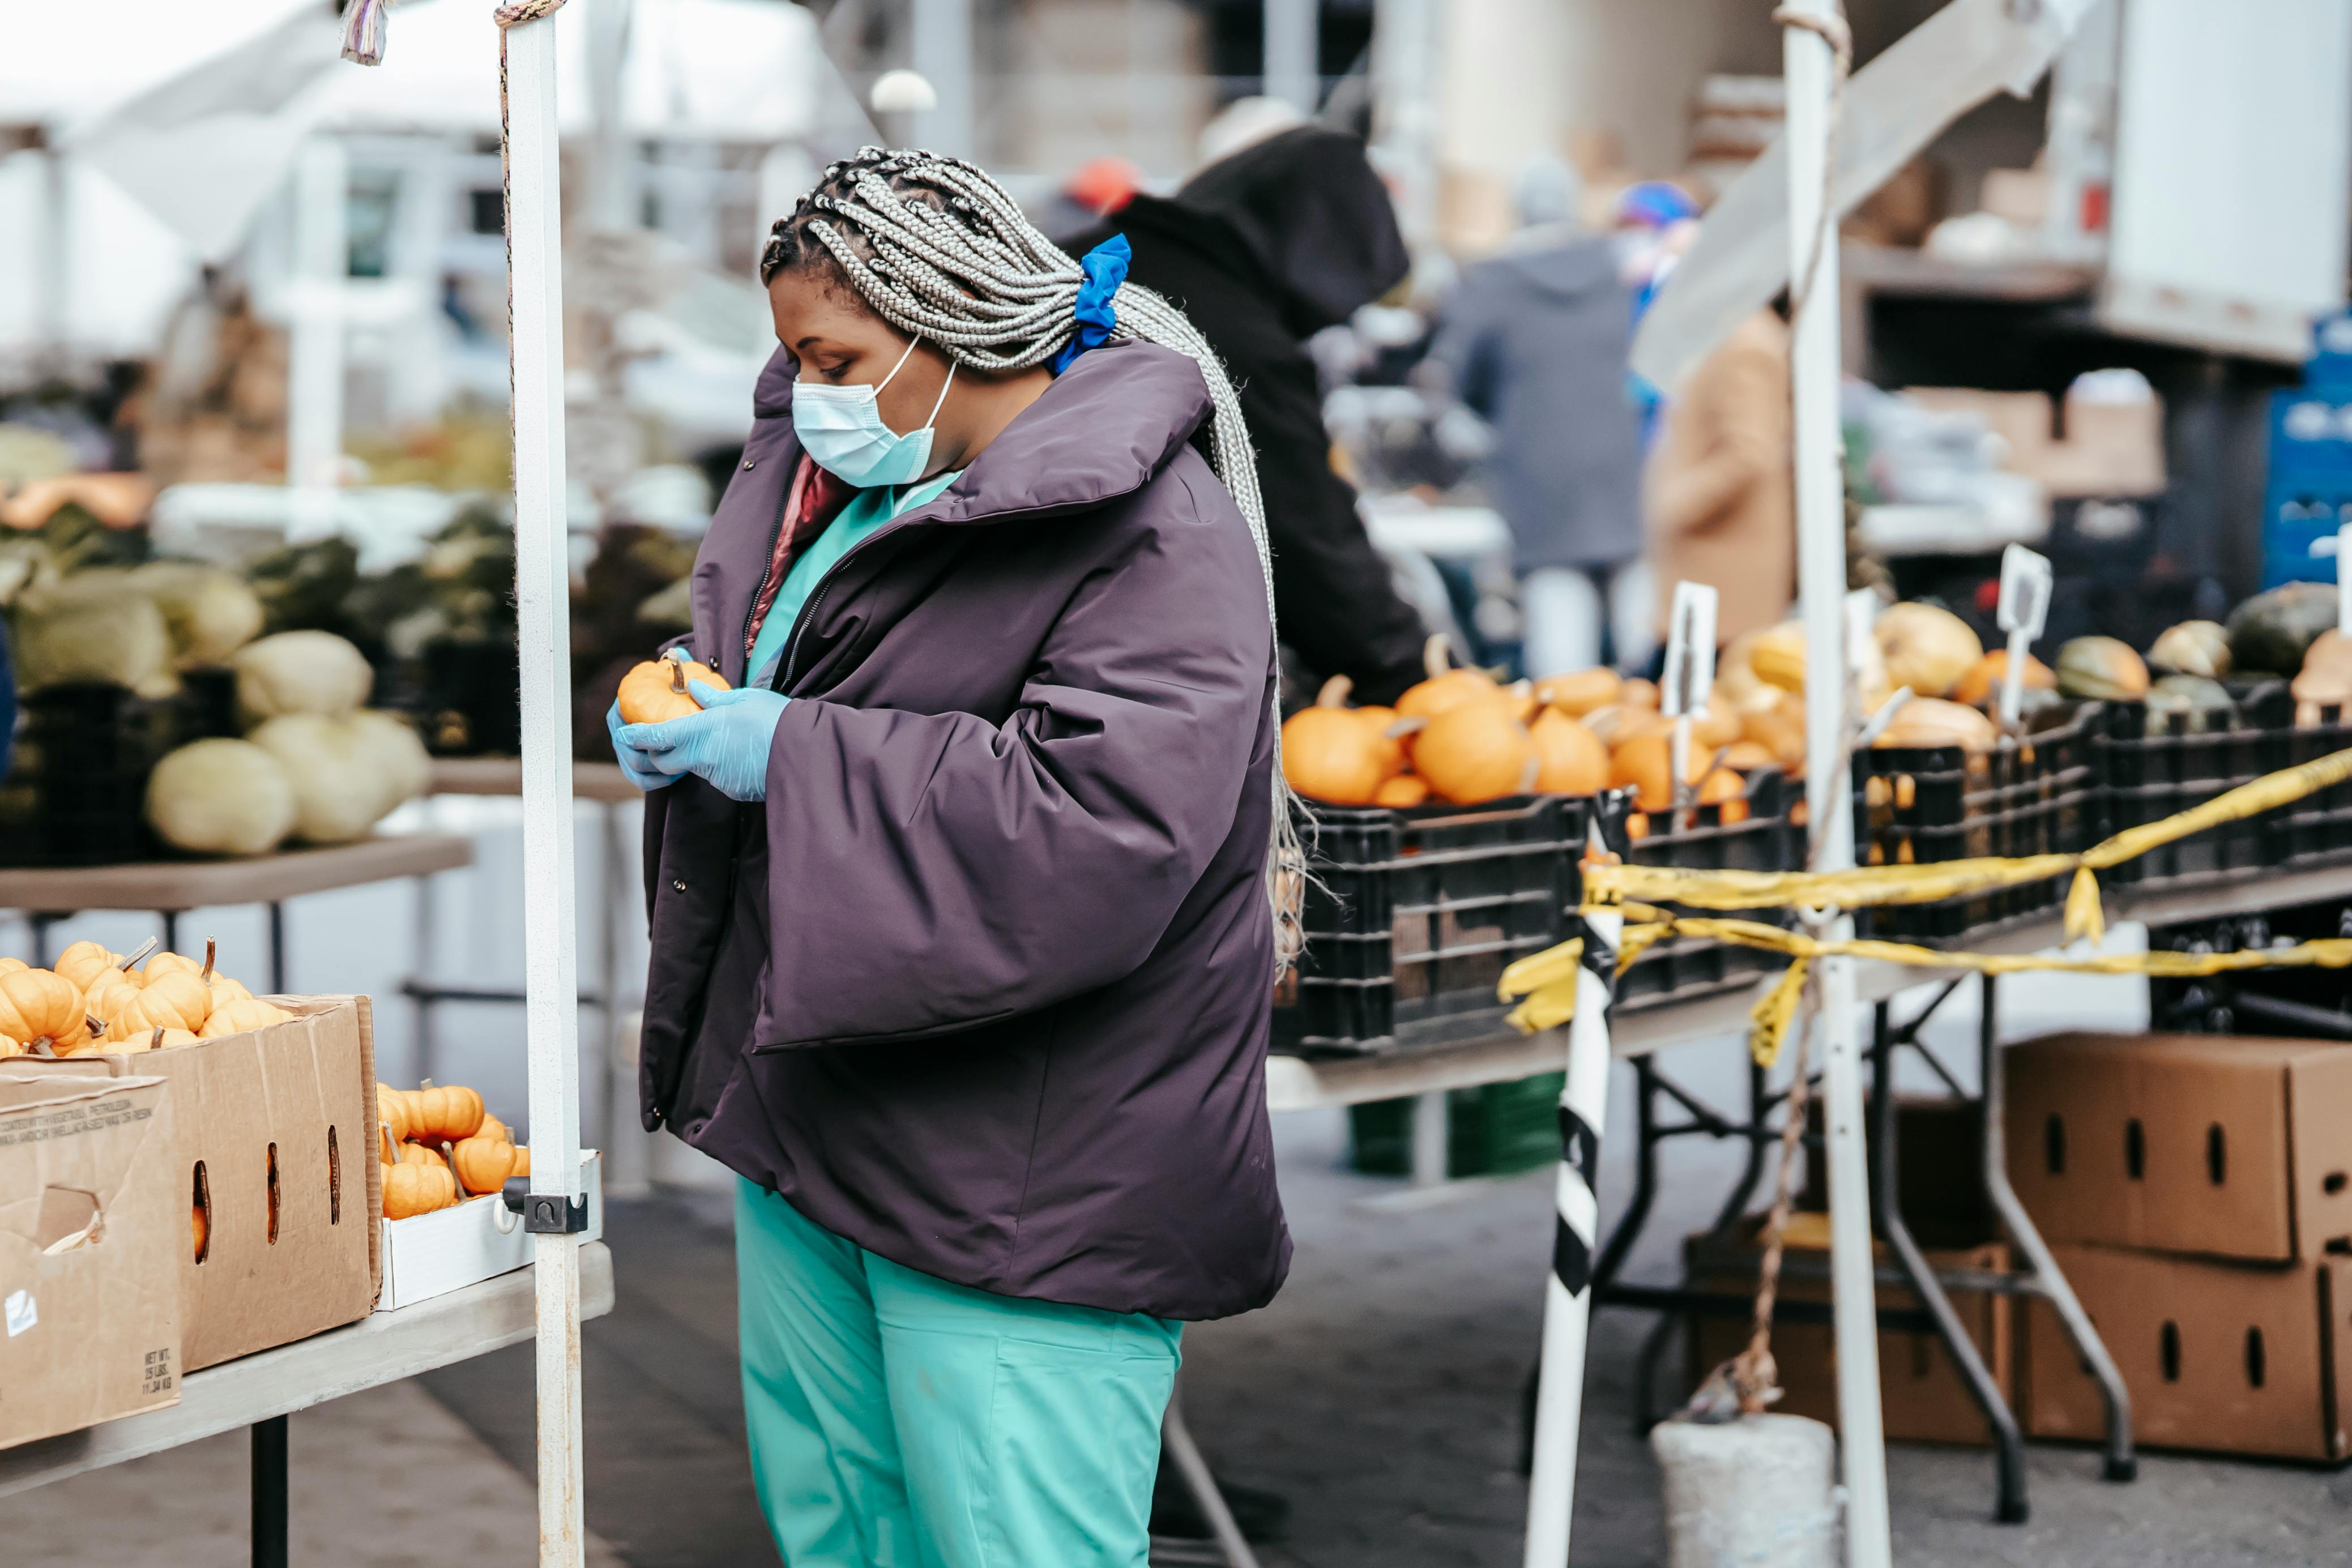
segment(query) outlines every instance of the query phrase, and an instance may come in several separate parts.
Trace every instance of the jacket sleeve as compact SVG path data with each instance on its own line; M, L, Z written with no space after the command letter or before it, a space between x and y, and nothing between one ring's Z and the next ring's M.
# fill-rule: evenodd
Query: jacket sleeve
M1388 565L1372 545L1356 508L1356 492L1329 467L1330 437L1323 423L1315 367L1303 350L1286 340L1279 346L1236 356L1229 363L1258 465L1258 477L1267 519L1281 635L1319 678L1344 673L1355 683L1359 701L1388 704L1423 675L1422 649L1426 632L1417 614L1396 592Z
M756 1038L761 1047L922 1037L1033 1011L1124 977L1148 957L1232 829L1245 788L1271 788L1250 766L1271 702L1272 658L1258 570L1240 520L1220 492L1231 537L1206 540L1196 527L1148 532L1083 580L1032 665L1017 709L1000 726L966 713L927 715L796 699L783 713L773 738L768 784L770 976Z
M1669 536L1700 532L1731 517L1736 501L1750 487L1775 471L1779 459L1773 443L1786 423L1771 417L1771 400L1788 397L1785 377L1776 379L1770 355L1734 350L1705 363L1698 373L1710 379L1711 384L1693 390L1692 401L1680 412L1683 416L1704 422L1695 460L1675 468L1654 465L1650 476L1649 511L1655 529Z

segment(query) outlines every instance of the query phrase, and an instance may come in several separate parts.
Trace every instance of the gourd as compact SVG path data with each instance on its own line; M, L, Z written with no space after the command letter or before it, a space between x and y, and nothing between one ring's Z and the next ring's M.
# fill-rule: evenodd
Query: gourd
M1993 722L1980 710L1962 704L1932 698L1916 698L1905 705L1873 743L1874 748L1933 748L1957 747L1974 753L1990 750L1998 737Z
M54 971L28 967L0 974L0 1033L29 1045L46 1041L60 1054L89 1039L81 990Z
M1645 678L1636 677L1625 681L1621 689L1620 702L1628 706L1657 711L1661 705L1661 693L1656 684Z
M2227 676L2232 669L2229 634L2221 625L2210 621L2190 621L2172 626L2160 634L2147 654L2148 664L2170 673L2218 680Z
M1609 753L1601 741L1581 724L1554 706L1539 714L1528 730L1538 755L1539 766L1534 787L1538 792L1580 795L1594 793L1606 786L1609 770Z
M1374 794L1373 805L1392 809L1402 809L1417 807L1425 803L1431 794L1427 781L1414 774L1402 773L1384 780Z
M129 584L152 600L166 623L177 666L182 669L223 664L260 632L266 617L259 598L243 578L221 569L193 562L156 561L136 568L128 578Z
M282 715L302 713L338 716L350 715L364 702L373 684L373 671L359 650L347 640L323 631L303 630L278 632L239 648L231 662L236 674L236 693L240 713L248 727Z
M142 971L145 982L150 983L163 975L175 972L195 974L205 967L189 956L169 950L157 953L148 959Z
M2200 676L2176 674L2158 678L2152 685L2147 699L2147 713L2183 715L2182 727L2190 732L2230 728L2235 715L2235 704L2225 688L2214 680Z
M203 1261L205 1256L209 1225L205 1208L201 1203L192 1205L193 1257L199 1262Z
M415 728L397 714L364 708L350 716L352 742L366 767L379 780L382 808L385 812L426 792L431 783L431 758Z
M252 999L253 994L244 983L225 975L215 973L209 978L209 987L212 993L213 1006L215 1009L228 1001Z
M21 1041L4 1034L0 1034L0 1060L26 1054L27 1049Z
M1764 683L1790 692L1803 692L1805 674L1805 648L1803 628L1799 622L1783 622L1756 633L1747 649L1748 664L1757 677Z
M2060 650L2054 667L2058 690L2062 695L2085 699L2128 700L2145 696L2150 685L2147 668L2136 651L2118 639L2103 636L2086 636L2069 640Z
M382 1166L383 1215L386 1219L403 1219L445 1207L457 1201L456 1180L448 1168L436 1160L430 1165L404 1162Z
M1950 700L1974 706L1987 706L1998 700L2008 669L2008 651L2004 648L1992 650L1978 661L1948 694ZM2027 689L2053 689L2057 683L2054 672L2029 653L2021 685Z
M0 975L24 970L29 967L25 961L12 957L0 957Z
M2300 671L2311 643L2337 623L2337 590L2334 584L2291 582L2242 601L2230 615L2226 628L2232 670L2241 674L2261 673L2290 677Z
M1482 670L1452 667L1449 643L1443 633L1432 635L1423 645L1426 678L1406 690L1396 702L1396 712L1403 718L1432 719L1464 704L1505 698L1504 688Z
M20 604L12 620L18 681L26 692L65 684L97 683L127 687L143 697L166 697L177 690L170 636L163 614L150 599L123 589L124 573L86 571L62 580L55 589Z
M1715 767L1700 779L1695 790L1695 804L1718 807L1718 821L1725 826L1747 820L1750 813L1746 795L1746 782L1738 773L1726 768Z
M1475 804L1528 791L1534 787L1542 763L1534 739L1504 703L1472 701L1451 707L1433 716L1416 737L1413 750L1415 769L1436 796L1457 805Z
M1717 768L1743 773L1780 766L1780 758L1766 745L1754 740L1743 738L1725 747L1716 759Z
M1338 806L1371 805L1381 784L1402 768L1403 758L1396 740L1385 734L1385 727L1343 706L1349 685L1347 676L1335 676L1319 691L1316 703L1291 715L1281 727L1285 779L1302 796Z
M137 977L110 966L99 971L85 991L85 1008L91 1016L110 1021L142 993Z
M1612 788L1634 789L1637 803L1643 811L1662 811L1673 806L1671 735L1664 731L1654 731L1632 737L1612 749L1608 784ZM1704 747L1692 746L1686 762L1684 783L1698 784L1708 774L1708 758Z
M254 855L274 849L293 827L296 816L295 792L281 766L268 751L245 740L215 737L198 740L167 754L156 766L150 778L145 802L146 819L165 841L181 850L207 854Z
M518 1151L501 1125L496 1137L484 1133L454 1143L451 1149L451 1165L460 1185L469 1193L483 1194L499 1191L513 1172Z
M690 693L690 684L698 681L719 690L729 689L730 685L717 671L685 655L683 649L674 649L661 659L637 663L625 674L618 690L618 706L623 722L634 724L660 723L700 712L700 705Z
M1674 724L1654 708L1620 703L1591 710L1580 722L1606 746L1612 747L1640 734L1670 732Z
M296 1015L272 1004L248 998L230 1001L213 1009L199 1032L202 1039L211 1040L262 1028L276 1023L291 1020Z
M101 972L112 968L122 961L122 955L110 951L100 943L85 940L74 943L64 950L52 967L58 974L86 992Z
M346 842L362 837L401 800L404 780L388 779L380 772L368 735L351 717L299 713L272 717L251 732L250 742L274 758L290 787L294 809L291 829L294 837L311 843Z
M480 1095L471 1089L459 1086L426 1087L405 1094L410 1138L432 1142L453 1142L476 1135L482 1124L485 1112Z
M1953 689L1984 654L1978 635L1960 618L1941 607L1914 602L1892 604L1877 617L1872 631L1885 663L1886 677L1891 686L1909 686L1917 696L1943 697Z
M1538 683L1535 689L1538 698L1570 718L1579 718L1593 709L1620 702L1624 683L1616 672L1603 666L1552 677Z
M380 1121L392 1143L395 1145L408 1139L410 1128L406 1096L401 1092L380 1082L376 1086L376 1099Z
M1783 769L1792 774L1802 772L1806 760L1806 737L1803 714L1787 705L1777 703L1769 706L1742 709L1742 740L1767 749Z

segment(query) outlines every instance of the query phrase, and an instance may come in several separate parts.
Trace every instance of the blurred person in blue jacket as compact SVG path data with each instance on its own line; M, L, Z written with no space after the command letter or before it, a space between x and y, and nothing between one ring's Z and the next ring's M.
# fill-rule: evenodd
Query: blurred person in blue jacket
M1495 427L1496 447L1482 474L1488 494L1512 531L1520 581L1526 671L1536 678L1609 663L1633 669L1648 662L1654 640L1650 590L1642 565L1641 423L1626 379L1633 301L1611 238L1588 231L1579 219L1581 183L1565 162L1546 156L1526 165L1516 183L1519 230L1499 253L1465 269L1432 345L1431 359L1449 371L1455 395Z

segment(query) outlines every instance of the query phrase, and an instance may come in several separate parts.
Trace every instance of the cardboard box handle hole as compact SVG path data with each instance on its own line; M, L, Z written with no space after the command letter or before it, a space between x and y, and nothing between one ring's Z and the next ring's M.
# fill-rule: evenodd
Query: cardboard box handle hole
M278 1239L279 1223L279 1198L280 1193L278 1146L274 1141L268 1145L267 1156L268 1242L274 1246Z

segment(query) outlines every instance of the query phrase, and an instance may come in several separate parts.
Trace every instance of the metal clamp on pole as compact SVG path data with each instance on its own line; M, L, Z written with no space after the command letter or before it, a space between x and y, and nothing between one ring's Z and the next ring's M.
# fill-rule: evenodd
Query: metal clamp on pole
M583 1234L588 1228L588 1206L585 1195L562 1197L531 1193L529 1176L511 1177L501 1186L501 1202L511 1212L522 1218L526 1233L555 1235Z

